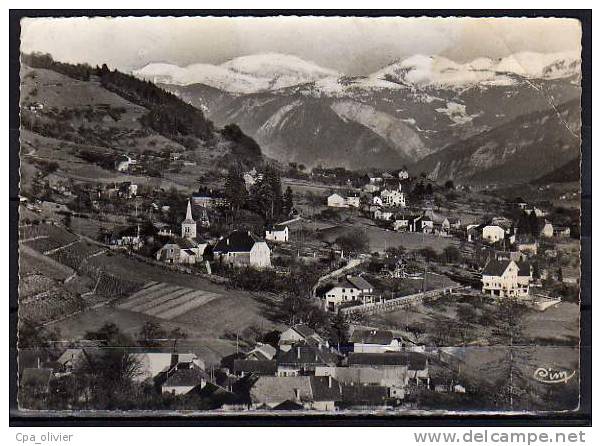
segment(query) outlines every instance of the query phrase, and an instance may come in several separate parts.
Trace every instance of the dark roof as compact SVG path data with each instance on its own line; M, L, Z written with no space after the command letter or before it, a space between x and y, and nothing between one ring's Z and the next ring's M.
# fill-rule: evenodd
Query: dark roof
M484 275L497 276L501 276L505 271L510 264L511 260L498 260L494 258L489 260L487 264L486 264L482 273Z
M232 232L227 236L220 239L215 246L214 251L216 253L239 252L250 252L256 242L261 242L263 240L249 231L244 231L238 230Z
M235 359L233 362L233 372L236 373L242 372L247 373L252 373L260 375L274 375L277 371L277 362L274 360L255 360Z
M352 288L360 290L371 289L375 288L371 284L364 279L360 277L356 276L348 276L343 278L342 278L334 285L330 289L335 287Z
M289 351L282 354L277 361L278 365L290 365L311 364L316 365L320 364L331 365L336 365L338 362L338 357L328 349L324 347L321 348L313 345L300 345L296 344Z
M410 370L421 370L425 369L427 360L426 356L420 353L414 352L391 352L387 353L350 353L348 357L348 366L357 365L388 366L407 365Z
M306 338L316 335L316 332L310 327L304 324L298 324L292 327L292 328L302 336Z
M333 378L325 376L311 376L310 378L313 401L338 401L342 398L341 387L338 381Z
M391 343L393 339L393 335L391 331L387 330L355 329L352 334L350 340L351 343L376 344L383 345L387 345Z
M179 369L174 372L171 376L169 376L163 384L163 386L196 386L201 384L202 380L208 380L208 375L203 370L198 367L194 367Z
M489 260L482 272L483 275L497 276L501 276L505 271L510 264L511 260L498 260L494 258ZM515 262L518 267L518 275L523 276L530 276L530 265L526 262Z
M273 406L273 410L303 410L304 406L295 402L290 400L286 400L274 407Z
M275 225L269 225L267 226L267 230L272 231L284 231L287 227L287 225L277 224L273 224Z
M344 403L356 405L379 405L383 404L388 396L388 391L386 387L374 385L365 386L361 385L342 385L342 400Z

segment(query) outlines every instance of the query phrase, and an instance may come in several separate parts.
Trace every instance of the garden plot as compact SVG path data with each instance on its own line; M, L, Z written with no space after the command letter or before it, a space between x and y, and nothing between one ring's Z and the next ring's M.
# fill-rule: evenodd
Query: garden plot
M142 313L163 319L169 320L177 317L201 306L213 300L222 297L218 294L164 283L150 282L123 302L118 307L121 309Z

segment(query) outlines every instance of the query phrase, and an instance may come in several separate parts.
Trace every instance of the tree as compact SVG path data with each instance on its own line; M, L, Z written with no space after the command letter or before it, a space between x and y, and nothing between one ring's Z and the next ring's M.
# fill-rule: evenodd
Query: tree
M348 342L349 336L349 323L347 318L342 312L338 312L330 317L330 330L329 328L330 339L333 344L340 344Z
M243 176L242 170L240 165L235 165L230 167L225 182L224 194L232 209L234 215L235 217L240 209L246 206L248 198L248 194Z
M449 264L452 263L457 263L460 261L461 257L461 253L457 247L452 245L448 246L443 249L443 256L445 260L445 262Z
M445 189L450 190L455 189L455 188L454 184L452 180L447 180L444 185Z
M425 248L421 248L418 252L423 257L426 262L431 262L437 260L438 256L437 252L432 248L430 247L423 247Z
M137 338L140 345L146 347L155 347L160 345L160 340L166 339L167 335L164 329L158 323L151 321L146 321L142 327L139 333Z
M283 206L282 213L284 217L290 216L292 212L294 207L293 198L293 194L292 190L289 185L284 193L283 202Z
M359 229L354 229L338 237L335 241L345 252L352 253L357 253L367 251L369 247L369 240L367 236L364 232Z
M416 322L412 324L407 327L407 331L411 333L413 336L416 344L419 344L420 340L422 337L426 332L426 328L424 324Z
M282 197L281 182L279 173L273 166L266 165L263 170L261 178L255 183L251 189L249 203L252 209L264 218L268 223L272 223L282 215L283 201Z

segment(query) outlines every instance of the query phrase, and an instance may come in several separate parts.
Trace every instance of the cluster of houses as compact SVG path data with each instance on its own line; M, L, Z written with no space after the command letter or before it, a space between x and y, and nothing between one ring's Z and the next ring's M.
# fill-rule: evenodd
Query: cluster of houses
M223 410L307 410L330 411L341 409L387 409L401 406L413 391L465 392L465 388L447 377L433 378L432 367L443 367L432 354L419 347L411 347L387 330L354 329L346 343L334 347L316 331L304 324L297 324L279 333L279 338L271 343L258 343L246 352L239 351L222 358L219 364L209 366L193 352L144 351L137 348L127 352L137 364L134 382L151 384L160 394L183 395L194 394L215 399ZM49 392L51 380L72 374L80 366L97 364L93 357L102 354L102 346L85 346L66 349L55 361L37 352L24 352L20 357L20 386L33 387L39 392Z

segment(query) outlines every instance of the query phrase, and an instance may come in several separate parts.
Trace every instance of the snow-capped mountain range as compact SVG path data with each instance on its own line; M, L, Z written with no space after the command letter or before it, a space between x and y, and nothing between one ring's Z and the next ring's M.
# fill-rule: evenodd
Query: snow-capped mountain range
M169 64L150 64L133 72L136 76L153 81L201 109L219 126L234 122L258 142L266 155L286 163L293 161L310 166L341 166L358 169L375 167L396 168L406 165L418 169L435 169L440 178L470 181L488 178L487 172L494 172L497 177L505 172L514 181L528 181L544 174L579 156L580 57L578 53L518 53L501 59L480 58L461 64L440 56L415 55L386 66L367 76L349 76L290 55L264 54L239 57L219 65L199 64L182 67ZM465 142L471 150L458 150ZM439 158L447 161L440 163L434 162Z
M396 89L416 87L463 87L477 85L510 85L516 82L515 77L546 79L564 78L579 73L580 59L578 53L567 52L546 54L527 52L521 52L501 59L479 58L462 65L443 57L416 55L385 67L367 76L350 77L331 69L324 68L295 56L272 53L239 57L219 65L203 64L194 64L184 67L163 63L152 63L132 72L136 76L158 83L181 85L202 84L235 94L249 94L313 83L326 94L339 95L349 86L368 89Z

